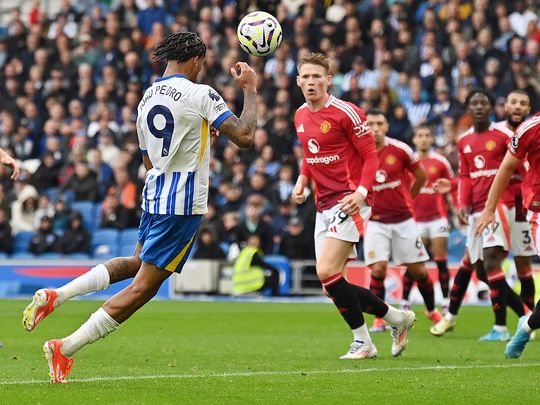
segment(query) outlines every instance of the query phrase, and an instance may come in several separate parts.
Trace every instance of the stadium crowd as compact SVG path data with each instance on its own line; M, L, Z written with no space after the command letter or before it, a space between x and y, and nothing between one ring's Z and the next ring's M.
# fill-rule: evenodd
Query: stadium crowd
M334 95L357 104L365 111L375 107L389 115L390 136L411 144L412 129L425 121L434 126L437 148L457 170L457 136L473 124L462 103L473 86L482 85L497 98L494 121L504 119L504 98L511 89L520 88L529 94L534 112L540 110L540 26L538 4L532 1L399 0L329 1L306 0L260 1L198 0L93 0L84 3L64 0L60 13L48 16L39 0L25 16L18 8L11 10L7 24L0 26L0 146L22 162L23 172L12 188L7 170L0 166L0 252L10 253L14 234L23 231L37 232L27 248L34 253L57 252L61 253L90 252L91 231L73 207L82 200L93 203L93 216L86 224L94 227L123 229L137 227L145 172L139 151L135 125L141 92L162 73L164 66L152 63L152 51L168 32L196 31L208 46L205 66L199 80L217 88L235 113L241 112L241 94L228 73L235 61L246 60L257 70L260 82L257 103L259 123L253 147L242 151L218 135L213 149L210 202L194 257L215 258L222 255L216 245L241 247L251 234L259 234L264 253L281 253L292 259L313 259L314 204L296 205L289 200L303 152L297 141L292 119L303 98L296 84L296 60L311 51L322 51L331 57ZM275 54L266 58L250 58L240 48L235 33L241 15L251 9L263 9L276 15L283 27L283 42Z

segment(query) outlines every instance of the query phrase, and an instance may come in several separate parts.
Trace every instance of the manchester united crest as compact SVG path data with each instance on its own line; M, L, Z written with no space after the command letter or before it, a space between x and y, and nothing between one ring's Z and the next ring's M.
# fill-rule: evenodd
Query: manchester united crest
M486 150L490 151L494 150L496 146L496 142L494 140L491 140L487 141L485 146L486 148Z
M390 154L385 159L385 163L389 165L392 165L396 163L397 162L397 158L394 155Z
M325 121L322 122L320 126L320 129L323 134L327 134L330 130L331 129L331 125L330 122L329 122L325 120Z
M437 172L437 168L434 166L429 166L428 169L428 173L433 174L435 174Z

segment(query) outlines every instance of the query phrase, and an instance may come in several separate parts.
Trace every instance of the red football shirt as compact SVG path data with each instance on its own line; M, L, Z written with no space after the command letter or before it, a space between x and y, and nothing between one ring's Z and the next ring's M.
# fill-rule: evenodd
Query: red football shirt
M516 130L516 132L509 146L510 153L520 159L527 158L530 166L522 186L523 198L524 206L531 211L540 212L540 112L531 118L522 123Z
M298 137L303 147L304 155L301 169L301 173L313 179L315 186L316 209L320 212L333 206L344 196L357 190L358 186L363 186L369 191L367 202L371 205L372 197L370 192L374 179L377 166L377 156L373 134L366 120L364 112L355 105L331 96L323 108L315 112L310 111L306 104L302 105L295 114L294 122Z
M426 158L419 159L419 162L422 166L427 176L427 182L418 195L414 200L414 211L415 219L419 222L426 222L441 218L447 218L448 210L444 195L437 193L433 187L436 181L441 178L452 179L454 175L449 162L444 156L432 151Z
M376 173L375 182L373 186L374 196L374 202L372 220L384 223L396 223L404 221L413 216L413 203L409 188L411 183L410 178L410 173L414 172L419 166L418 159L414 154L413 150L406 144L400 141L386 137L384 147L378 152L379 160L379 167Z
M459 206L463 208L471 208L472 213L479 212L483 210L492 183L508 147L509 139L507 135L495 129L492 123L489 128L484 132L478 133L471 129L461 136L458 142L459 164L459 176L458 199ZM510 193L503 196L505 202ZM512 193L509 200L513 200L514 197Z

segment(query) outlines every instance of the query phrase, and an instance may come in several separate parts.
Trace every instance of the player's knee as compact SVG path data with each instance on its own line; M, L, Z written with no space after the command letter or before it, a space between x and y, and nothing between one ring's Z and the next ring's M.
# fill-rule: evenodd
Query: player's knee
M336 268L335 266L332 266L328 263L318 263L316 267L317 274L320 280L324 280L332 276L337 273Z
M371 271L372 276L376 277L377 278L385 278L386 274L386 265L382 264L376 264L369 266Z
M140 268L142 263L142 259L138 256L133 256L128 259L128 263L130 271L134 274L136 274Z

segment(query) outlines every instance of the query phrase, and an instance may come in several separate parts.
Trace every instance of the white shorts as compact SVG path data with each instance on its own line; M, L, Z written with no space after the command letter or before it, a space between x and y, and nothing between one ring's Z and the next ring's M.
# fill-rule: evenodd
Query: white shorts
M352 217L341 212L339 204L322 212L317 212L314 235L316 260L318 260L320 254L325 240L328 237L350 242L355 243L359 242L360 238L364 233L365 227L371 215L372 208L364 203L358 214ZM352 259L357 259L356 247L353 245L349 258Z
M510 225L510 250L514 256L532 256L536 255L536 250L535 248L531 230L531 224L525 220L526 221L516 221L516 208L509 208L505 206L504 208Z
M507 252L509 247L510 230L508 218L503 206L500 204L495 212L496 225L493 229L490 225L484 229L481 236L476 236L475 231L476 223L481 213L479 212L469 215L469 224L467 230L467 240L466 245L468 249L471 263L473 264L480 260L483 261L483 249L493 247L500 246Z
M540 257L540 213L536 212L528 211L527 219L529 222L531 226L531 232L533 241L536 248L536 252Z
M417 224L421 238L426 239L445 238L449 238L449 233L450 227L447 219L442 217L431 221L425 222L417 222Z
M367 227L364 239L364 255L366 264L368 265L379 262L388 262L391 254L394 263L397 265L424 262L430 259L420 237L420 234L415 220L411 218L407 220L399 223L388 224L374 221L370 221Z

